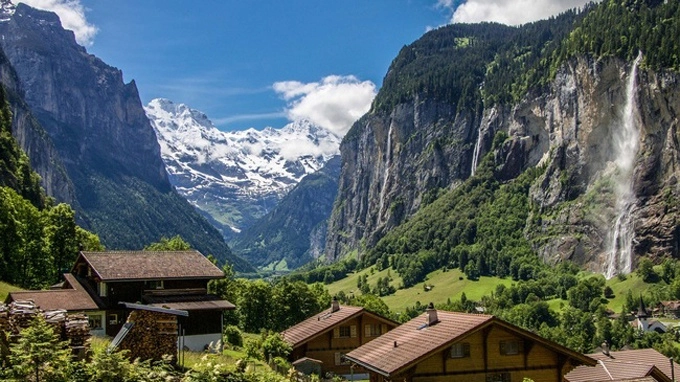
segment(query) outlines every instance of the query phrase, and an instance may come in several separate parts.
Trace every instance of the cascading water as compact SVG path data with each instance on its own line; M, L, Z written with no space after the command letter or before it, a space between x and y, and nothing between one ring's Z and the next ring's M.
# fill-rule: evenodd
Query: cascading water
M471 177L475 175L476 169L478 164L481 147L483 136L482 132L480 127L478 132L478 136L475 147L474 146L471 168L470 175Z
M384 204L384 200L386 196L388 178L389 178L391 162L392 150L391 146L392 128L392 123L388 131L387 140L385 160L385 170L381 187L379 202L379 216L383 216L382 215Z
M617 201L616 206L616 219L612 228L609 252L607 258L607 267L605 275L608 279L619 273L630 273L632 269L632 247L634 236L632 213L636 200L633 188L633 173L635 158L638 152L639 140L639 133L637 119L637 105L636 101L637 85L637 69L642 57L642 52L640 52L634 62L626 86L626 103L622 114L621 127L614 134L615 162L618 170L615 176Z

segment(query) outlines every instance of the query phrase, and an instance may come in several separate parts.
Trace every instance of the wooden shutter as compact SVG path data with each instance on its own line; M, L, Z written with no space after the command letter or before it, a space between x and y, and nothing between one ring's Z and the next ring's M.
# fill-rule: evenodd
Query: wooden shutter
M373 336L373 333L371 331L371 325L369 324L365 324L364 336L369 337Z
M387 333L388 329L387 330L387 326L386 324L382 324L381 327L381 334L383 334Z
M340 334L339 329L339 327L335 327L333 330L333 337L335 338L339 338Z
M341 365L341 353L337 352L334 354L335 358L335 365Z
M355 337L357 336L357 329L356 325L351 325L350 328L350 337L354 338Z

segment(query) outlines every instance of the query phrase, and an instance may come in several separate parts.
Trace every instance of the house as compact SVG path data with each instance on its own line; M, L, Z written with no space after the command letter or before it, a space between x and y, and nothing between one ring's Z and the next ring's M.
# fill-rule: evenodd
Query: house
M224 273L198 251L129 251L81 252L76 260L71 272L67 274L61 288L44 291L12 292L7 300L32 299L43 309L64 309L68 311L82 311L88 315L93 334L116 336L131 311L120 304L124 302L145 304L154 307L189 311L188 317L180 317L178 321L185 346L193 350L203 350L207 344L221 339L223 311L236 308L233 304L207 292L208 281L224 277Z
M464 381L469 382L514 382L529 378L535 381L550 381L561 382L564 375L579 365L595 366L595 360L490 315L437 311L431 303L425 313L370 342L348 353L345 357L350 363L361 366L369 371L371 382L395 381L414 382Z
M657 308L661 313L663 315L670 318L676 318L680 317L680 301L676 300L672 300L670 301L661 301L657 307Z
M330 308L295 325L281 333L283 337L293 348L288 360L300 366L299 370L319 370L323 373L331 372L340 375L348 375L354 372L343 358L344 354L362 345L395 328L398 323L374 313L368 311L361 307L340 305L334 297ZM321 365L312 367L312 364Z
M638 310L635 315L635 319L632 324L637 330L644 331L654 331L658 333L665 333L667 330L667 326L660 321L654 319L650 319L651 316L647 310L643 300L641 296L640 297Z
M673 370L674 366L670 359L653 349L644 349L620 351L608 351L605 346L602 353L588 354L588 357L595 359L599 363L594 367L580 366L568 373L565 377L565 381L570 382L588 382L611 381L634 380L645 380L665 382L671 382L671 378L674 374Z

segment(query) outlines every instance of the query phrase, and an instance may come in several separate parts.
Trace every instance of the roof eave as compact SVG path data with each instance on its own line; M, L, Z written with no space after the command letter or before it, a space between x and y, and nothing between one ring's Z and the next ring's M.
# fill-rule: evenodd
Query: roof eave
M345 358L358 365L370 371L377 373L386 377L390 377L390 373L372 366L362 361L352 357L345 355Z
M155 277L133 278L107 278L105 279L100 277L100 280L104 282L120 282L143 281L148 281L183 280L202 280L200 279L209 280L220 279L225 276L188 276L186 277Z

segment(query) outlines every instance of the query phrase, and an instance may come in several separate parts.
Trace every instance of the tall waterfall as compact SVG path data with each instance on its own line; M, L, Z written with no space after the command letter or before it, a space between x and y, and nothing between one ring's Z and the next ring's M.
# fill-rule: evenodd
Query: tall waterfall
M392 133L392 129L393 125L391 123L388 131L387 140L385 160L385 168L380 194L378 215L381 216L383 211L384 204L384 200L386 196L387 188L387 184L390 172L391 161L392 151L391 145Z
M618 171L615 175L617 201L616 202L616 219L612 228L609 252L607 258L607 268L605 276L609 279L618 273L630 273L632 269L632 247L634 236L634 226L631 212L635 205L636 201L633 188L633 172L635 159L639 146L639 137L636 95L637 91L637 69L642 57L642 52L640 52L634 62L626 86L626 101L621 120L621 126L614 134L615 161Z
M483 136L481 129L481 128L478 131L478 136L475 147L474 146L472 161L471 166L470 177L474 176L476 172L476 169L478 165L479 158Z

